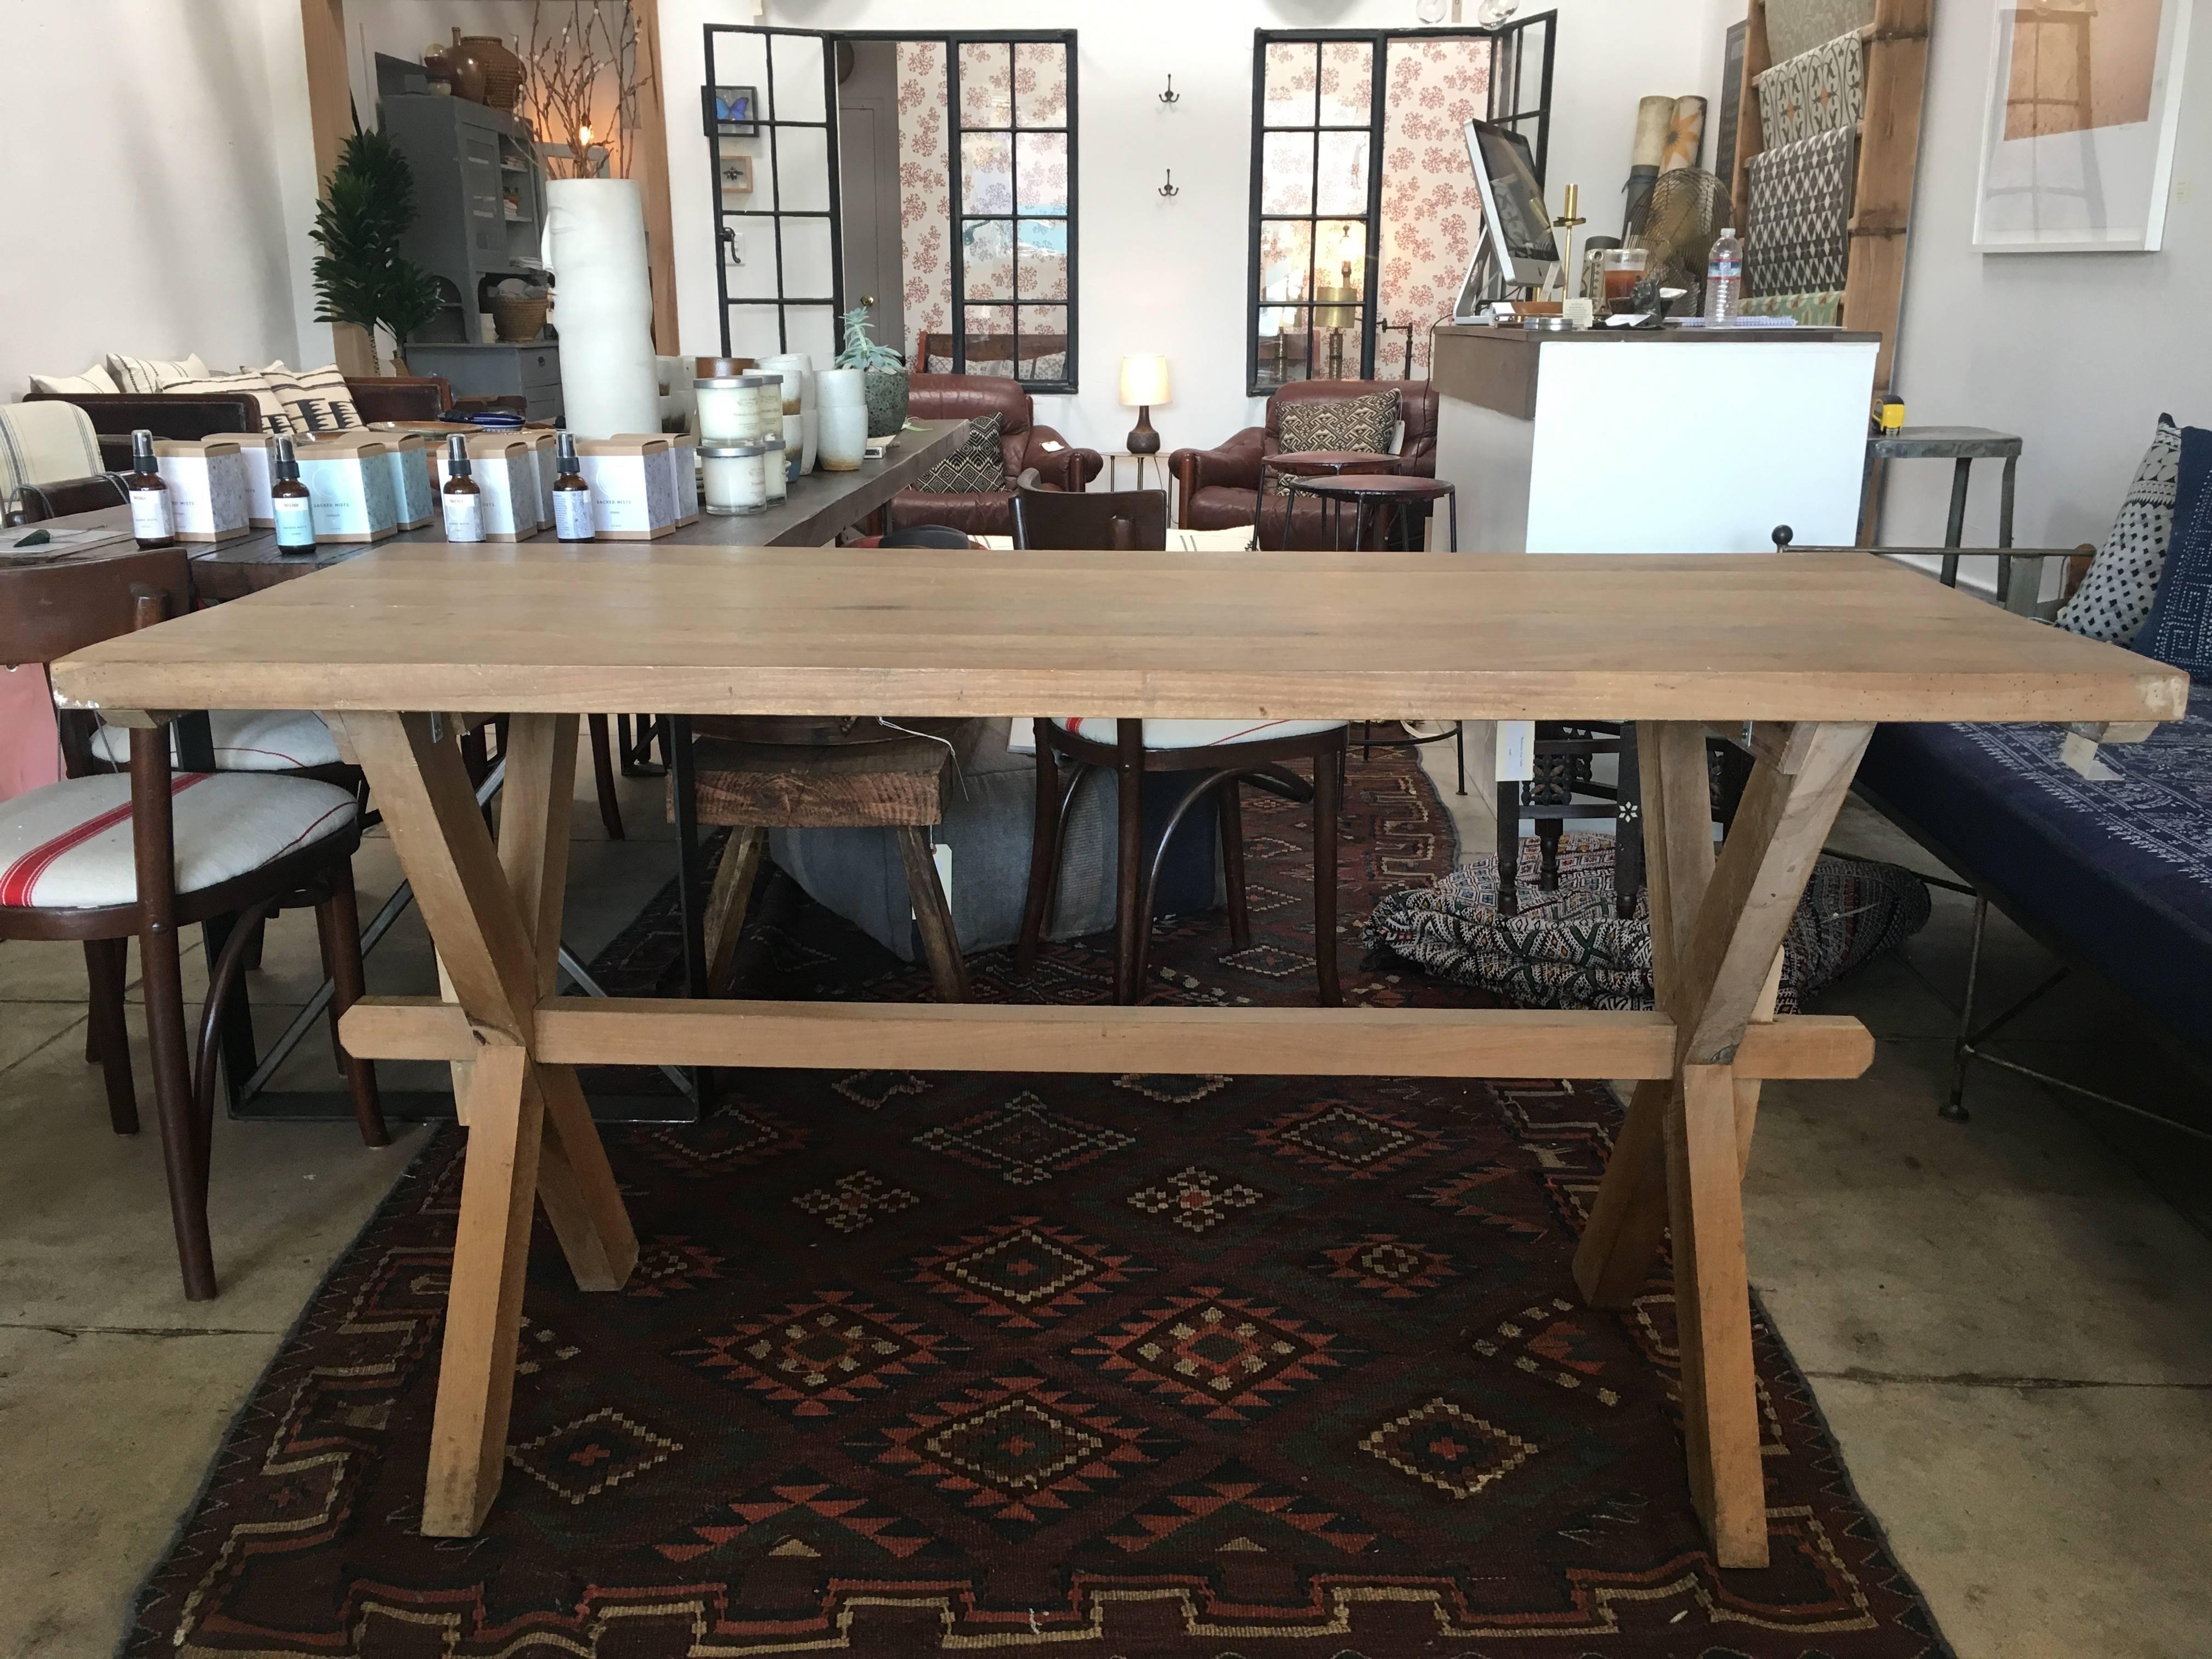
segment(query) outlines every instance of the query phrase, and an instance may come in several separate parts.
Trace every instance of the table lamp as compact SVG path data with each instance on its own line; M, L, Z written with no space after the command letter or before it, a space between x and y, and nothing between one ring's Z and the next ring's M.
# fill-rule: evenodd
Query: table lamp
M1136 355L1123 357L1121 374L1120 400L1124 406L1139 408L1139 422L1127 435L1127 453L1133 456L1156 455L1161 448L1161 436L1152 426L1149 417L1151 406L1171 401L1171 392L1167 359L1158 355Z

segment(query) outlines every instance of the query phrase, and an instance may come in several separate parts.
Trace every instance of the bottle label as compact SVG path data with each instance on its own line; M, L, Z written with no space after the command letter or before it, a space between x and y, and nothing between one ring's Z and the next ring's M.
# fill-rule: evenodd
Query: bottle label
M557 540L585 541L594 539L595 529L590 490L556 489L553 493L555 526Z
M272 499L276 544L281 548L312 548L315 544L311 498L301 496L279 496Z
M1709 265L1709 280L1724 279L1730 280L1739 279L1741 273L1741 262L1736 259L1715 258Z
M482 542L483 536L480 495L452 491L442 495L445 532L449 542Z
M133 538L143 541L157 541L173 538L175 532L173 503L167 489L134 489L130 492Z

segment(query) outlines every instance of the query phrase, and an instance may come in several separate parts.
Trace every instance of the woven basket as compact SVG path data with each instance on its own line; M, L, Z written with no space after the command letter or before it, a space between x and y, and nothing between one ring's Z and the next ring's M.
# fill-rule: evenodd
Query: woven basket
M524 343L537 341L545 325L551 303L548 297L515 297L494 295L489 299L497 337L501 342Z

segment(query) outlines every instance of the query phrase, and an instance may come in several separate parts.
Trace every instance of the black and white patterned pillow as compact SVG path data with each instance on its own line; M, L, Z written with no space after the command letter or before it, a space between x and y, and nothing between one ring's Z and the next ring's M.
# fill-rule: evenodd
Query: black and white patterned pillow
M1281 405L1278 433L1282 452L1298 453L1323 451L1394 453L1400 413L1400 394L1395 389L1346 399L1287 401ZM1286 495L1291 480L1285 475L1279 486Z
M252 397L260 412L262 429L269 434L295 435L300 432L264 374L250 370L235 374L215 375L173 383L165 389L170 394L244 393Z
M956 452L913 487L928 493L964 494L996 492L1006 488L1006 466L1003 443L1003 415L995 412L973 419L968 441Z
M316 370L292 371L280 360L262 370L296 431L311 434L335 433L360 428L363 424L342 372L335 363Z
M2107 536L2080 589L2057 613L2058 626L2087 637L2123 644L2130 643L2151 613L2172 533L2181 451L2181 432L2170 415L2160 415L2155 434Z

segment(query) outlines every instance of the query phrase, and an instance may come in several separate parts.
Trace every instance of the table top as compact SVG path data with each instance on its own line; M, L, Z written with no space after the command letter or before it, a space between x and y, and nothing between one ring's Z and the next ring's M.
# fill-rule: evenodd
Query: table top
M1869 441L1873 453L1885 459L2001 459L2021 454L2024 442L2019 435L1973 427L1941 426L1905 426L1891 433L1875 435Z
M1295 478L1291 487L1295 492L1328 497L1358 498L1396 495L1421 499L1439 499L1455 492L1452 483L1418 475L1349 473L1338 476Z
M816 471L792 483L787 501L761 514L723 518L705 514L654 544L811 545L833 539L837 532L873 513L964 442L969 422L964 420L918 422L888 454L848 472ZM245 537L216 545L186 544L196 594L202 603L221 603L352 561L374 547L445 543L442 527L435 524L373 544L322 544L309 556L280 554L271 530L258 530ZM55 520L56 526L129 526L129 507L121 506ZM135 543L127 540L113 544L114 552L135 550ZM554 539L548 531L525 545ZM97 559L105 550L94 550L82 556Z
M1392 470L1400 465L1402 458L1377 452L1336 451L1278 452L1261 457L1262 471L1273 470L1290 474L1334 474L1346 471L1375 471Z
M315 575L88 648L52 665L57 695L72 704L115 710L232 708L580 713L622 707L720 714L1292 718L1637 719L1810 720L2145 721L2184 713L2187 677L2154 660L2022 619L1869 553L1603 556L745 549L538 543L502 546L387 545Z

